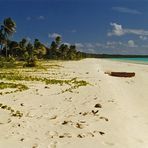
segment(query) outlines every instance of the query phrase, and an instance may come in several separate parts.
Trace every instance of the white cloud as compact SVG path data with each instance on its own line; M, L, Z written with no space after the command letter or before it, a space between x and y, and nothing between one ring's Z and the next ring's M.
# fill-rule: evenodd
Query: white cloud
M133 29L123 28L122 25L115 23L111 23L109 24L113 27L112 31L107 34L109 36L122 36L126 34L132 34L140 36L148 36L148 30L138 29Z
M67 42L64 42L65 45L70 46L71 44Z
M49 33L48 36L50 38L56 38L58 36L62 37L63 36L57 33L51 33L53 34Z
M142 45L138 42L137 42L132 39L131 40L125 41L114 41L100 42L90 43L92 42L77 43L75 44L77 49L78 50L83 52L96 53L100 53L117 54L128 54L141 53L146 50L146 48L148 45L146 46Z
M78 50L82 52L86 49L83 49L86 47L81 43L75 43L75 45L77 49Z
M91 48L89 48L86 50L90 53L96 53L95 49Z
M31 38L30 37L26 37L27 41L27 42L31 42Z
M99 48L103 46L102 43L95 43L95 46Z
M110 23L110 24L113 28L112 32L110 32L109 31L108 36L116 35L117 36L121 36L125 34L124 29L123 31L122 25L115 23Z
M45 16L41 16L43 15L39 16L36 18L39 20L45 20Z
M75 43L75 46L78 48L83 48L85 46L81 43Z
M94 44L90 43L85 43L85 46L88 48L94 48L96 46Z
M134 14L143 14L139 11L134 9L132 9L125 7L112 7L113 10L123 13Z
M26 17L27 22L28 21L33 20L45 20L45 16L39 15L41 16L33 17L30 16Z
M128 42L128 46L133 48L136 47L137 47L137 46L133 40L129 40Z
M140 35L139 38L142 40L147 40L148 38L148 37Z

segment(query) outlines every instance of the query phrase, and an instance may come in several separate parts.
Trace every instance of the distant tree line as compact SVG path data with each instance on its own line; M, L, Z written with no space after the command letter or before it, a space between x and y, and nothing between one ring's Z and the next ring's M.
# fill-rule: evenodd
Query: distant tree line
M28 66L33 64L35 60L39 59L43 59L70 60L75 60L83 58L81 52L77 51L75 45L69 45L62 43L62 38L59 36L56 37L54 41L53 40L50 46L50 47L45 46L43 43L41 43L39 39L35 39L33 43L32 43L28 41L24 38L19 41L20 42L10 40L10 36L14 33L16 29L16 25L15 21L10 18L6 18L1 26L0 33L0 46L1 44L0 51L0 55L4 56L5 57L13 57L18 60L23 60L27 61Z

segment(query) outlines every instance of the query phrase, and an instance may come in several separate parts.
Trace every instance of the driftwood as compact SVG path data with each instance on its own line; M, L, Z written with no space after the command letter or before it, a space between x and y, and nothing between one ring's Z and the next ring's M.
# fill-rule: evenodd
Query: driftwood
M105 74L109 74L110 76L121 77L134 77L135 75L135 73L133 72L105 72Z

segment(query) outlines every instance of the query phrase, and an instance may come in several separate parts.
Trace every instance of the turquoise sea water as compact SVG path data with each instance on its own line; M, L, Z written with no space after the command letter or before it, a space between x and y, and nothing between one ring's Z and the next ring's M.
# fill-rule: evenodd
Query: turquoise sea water
M144 64L148 64L148 58L113 58L113 60L123 61L128 62L135 63Z

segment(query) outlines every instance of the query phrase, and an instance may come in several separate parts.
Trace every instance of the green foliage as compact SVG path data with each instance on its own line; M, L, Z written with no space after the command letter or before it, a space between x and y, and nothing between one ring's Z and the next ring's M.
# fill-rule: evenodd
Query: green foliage
M7 55L15 57L18 60L23 60L26 62L24 66L27 67L32 67L36 66L36 63L37 59L43 59L47 58L48 59L67 60L78 60L82 58L83 56L81 53L76 50L76 46L74 45L69 45L62 43L62 39L61 36L57 36L53 42L52 40L50 47L48 48L42 43L41 43L39 39L35 39L33 44L27 41L27 39L23 38L20 42L12 41L8 40L8 36L9 36L15 32L16 24L11 18L5 18L3 24L1 27L0 34L0 42L1 46L5 45L6 46L2 47L2 53L0 49L0 52L2 55L7 57ZM4 63L0 63L0 67L3 67ZM9 67L10 62L9 64L5 67ZM14 65L10 65L11 68Z
M26 90L29 88L25 85L21 84L10 83L0 82L0 89L12 88L16 89L14 91L4 92L0 92L0 95L13 93Z
M15 68L16 67L15 58L14 58L10 56L6 58L4 57L0 57L0 68Z
M24 67L33 67L37 66L36 60L37 61L36 57L28 57L26 60L26 64L25 62Z
M0 40L1 48L4 49L5 49L5 55L7 58L8 53L7 49L8 51L8 41L10 40L7 38L15 32L16 24L14 20L13 20L9 17L10 18L5 18L2 25L1 24L0 35Z
M38 77L26 76L20 75L22 74L10 73L0 73L0 79L10 80L17 81L15 80L20 81L37 81L44 82L46 84L57 84L61 85L66 84L70 86L69 90L68 88L69 91L73 89L79 88L79 87L88 85L89 83L83 80L77 80L77 78L74 78L69 80L65 80L51 79L44 78Z
M72 84L70 88L67 89L62 91L62 93L69 91L67 92L74 92L72 90L76 89L80 87L88 85L89 83L83 80L79 80L78 82L77 78L74 78L70 80L71 84Z
M61 36L57 36L55 39L56 44L59 45L61 41Z
M28 89L28 87L22 84L18 84L10 83L0 82L0 89L11 88L15 88L21 91L24 90Z
M14 20L11 19L13 18L7 17L9 18L5 18L3 22L4 25L3 26L5 31L8 35L14 33L12 32L16 32L15 31L16 24Z

